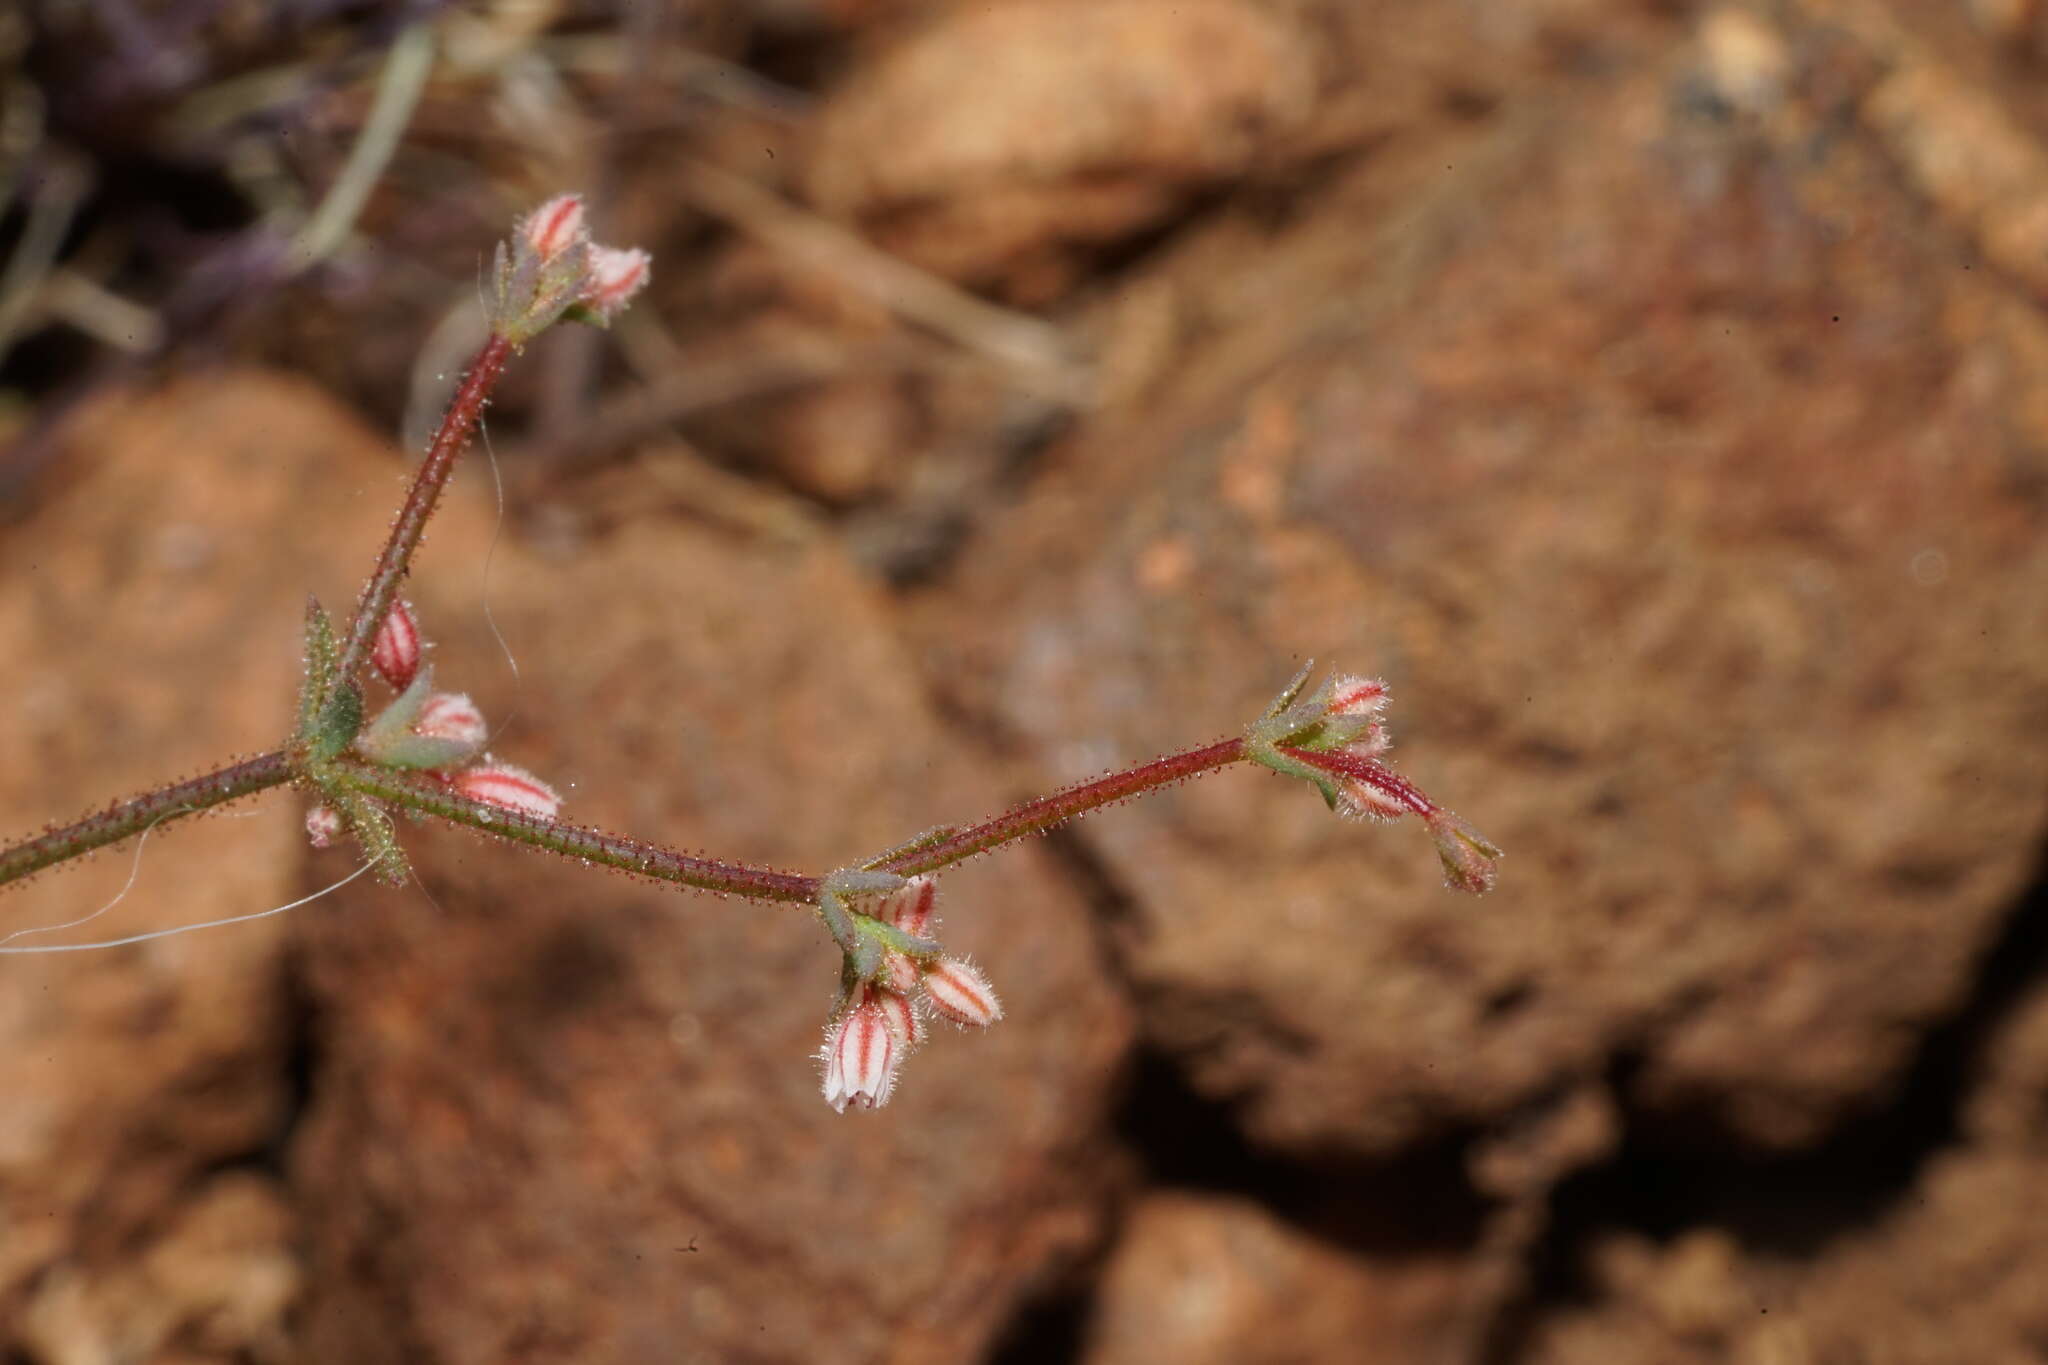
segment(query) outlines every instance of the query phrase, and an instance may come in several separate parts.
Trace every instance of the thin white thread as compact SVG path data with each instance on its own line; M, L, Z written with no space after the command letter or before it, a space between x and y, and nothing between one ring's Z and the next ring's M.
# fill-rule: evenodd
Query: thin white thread
M128 876L121 889L102 907L82 917L64 923L19 929L0 938L0 946L24 935L61 931L86 924L111 910L125 898L137 880L143 852L149 838L162 821L183 811L171 810L160 815L145 827L137 842Z
M484 416L479 412L477 423L478 435L487 457L492 476L497 506L497 516L483 567L481 597L483 616L506 661L515 683L513 710L492 730L490 741L495 741L519 714L519 700L523 695L523 678L517 660L495 618L491 602L491 580L497 549L503 537L506 513L504 491L500 467Z
M292 902L261 911L149 932L111 940L80 944L42 945L15 947L0 947L0 954L34 954L84 951L119 947L194 931L220 927L270 917L300 907L340 889L377 865L372 861L367 861L354 872L329 886ZM69 926L50 926L56 929Z

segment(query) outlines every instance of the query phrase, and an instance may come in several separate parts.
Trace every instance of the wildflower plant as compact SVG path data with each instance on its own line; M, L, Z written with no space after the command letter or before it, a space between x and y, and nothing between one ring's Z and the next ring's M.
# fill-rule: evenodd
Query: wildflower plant
M152 791L0 849L0 887L181 818L272 788L294 786L308 797L307 838L317 848L352 841L384 880L400 884L411 874L392 812L438 818L541 850L659 880L757 901L809 907L840 952L839 986L819 1054L824 1098L837 1110L881 1107L892 1096L903 1059L924 1041L934 1021L982 1029L1002 1019L1002 1004L982 968L946 953L940 940L935 873L1100 808L1236 764L1253 763L1308 784L1339 815L1379 822L1417 817L1434 839L1448 887L1477 894L1493 886L1501 850L1388 766L1387 689L1379 680L1338 674L1313 687L1313 665L1304 667L1241 734L1082 782L971 825L937 827L862 861L814 877L707 858L563 820L561 796L541 778L485 752L486 719L467 695L439 689L420 622L399 593L430 516L500 374L525 344L563 319L605 326L649 280L648 253L592 243L581 198L563 194L526 216L496 254L486 308L492 332L470 364L431 443L345 629L315 600L306 608L304 670L292 735L270 752ZM0 953L53 950L0 947Z

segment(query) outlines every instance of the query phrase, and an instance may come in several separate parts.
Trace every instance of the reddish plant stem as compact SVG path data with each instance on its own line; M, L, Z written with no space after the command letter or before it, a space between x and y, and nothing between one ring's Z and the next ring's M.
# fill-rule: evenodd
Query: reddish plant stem
M358 603L340 665L340 676L351 679L365 662L377 631L389 610L450 475L514 349L512 343L495 333L478 352L446 411Z
M1245 740L1234 738L1166 756L1127 770L1084 782L1029 802L929 846L910 849L880 863L878 868L907 876L936 871L1028 835L1039 833L1093 810L1242 760L1245 756Z
M292 781L295 774L285 751L273 751L139 796L81 820L0 850L0 886L144 831L159 822L187 815Z
M821 886L818 878L692 856L632 838L469 799L432 780L356 763L334 764L329 774L349 788L411 810L444 818L503 838L587 862L597 863L660 880L755 900L804 904L817 900Z
M464 797L433 780L348 762L330 770L345 786L387 802L469 826L526 845L666 881L755 900L785 903L815 903L823 879L687 855L650 843L553 819L544 819ZM933 872L1108 805L1243 760L1244 740L1231 739L1174 754L1031 801L936 843L913 848L875 865L878 869L910 875Z
M511 810L464 797L432 780L346 761L324 767L324 777L376 798L561 855L701 889L769 902L815 903L822 879L697 857L631 838ZM495 334L475 357L446 412L359 601L342 658L340 676L351 677L364 663L445 486L514 347ZM874 866L907 876L936 871L1102 807L1245 759L1245 740L1234 738L1168 756L1064 789L931 843L911 847ZM292 781L299 775L293 755L278 751L134 798L105 812L0 851L0 885L139 832L159 822ZM1379 768L1385 779L1429 805L1413 788Z

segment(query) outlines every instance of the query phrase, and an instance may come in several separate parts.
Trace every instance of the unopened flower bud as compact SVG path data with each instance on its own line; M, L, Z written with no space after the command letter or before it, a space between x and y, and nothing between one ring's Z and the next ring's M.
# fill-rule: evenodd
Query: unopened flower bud
M1394 795L1365 781L1353 778L1340 784L1334 807L1344 817L1385 822L1413 813L1412 808Z
M373 640L371 658L374 667L390 686L401 691L410 685L418 671L422 655L422 643L417 624L409 605L401 599L395 599Z
M916 1009L909 995L896 989L876 988L872 995L896 1034L899 1044L908 1050L923 1042L925 1032L923 1019Z
M900 951L888 950L883 953L878 981L892 991L907 993L917 988L921 975L921 971L917 961Z
M520 222L518 230L529 248L544 263L587 237L584 202L579 194L570 193L558 196L546 202Z
M1443 869L1446 886L1476 895L1491 890L1497 880L1499 860L1503 852L1471 826L1450 811L1439 809L1424 818L1436 843Z
M1374 720L1361 735L1341 746L1349 753L1366 758L1377 758L1385 754L1391 746L1391 735L1387 726Z
M491 762L464 770L453 777L450 784L455 791L472 799L543 818L551 818L560 810L561 798L553 789L529 772L509 764Z
M1375 715L1386 707L1388 700L1388 690L1383 680L1342 674L1331 681L1327 714L1334 716Z
M915 937L928 939L935 924L936 882L929 876L914 877L888 895L876 910L875 917Z
M981 1027L991 1025L1002 1017L1001 1005L990 984L978 968L961 959L942 959L926 969L921 982L926 1000L937 1012L958 1024Z
M308 812L306 818L306 830L311 846L317 849L329 848L341 836L344 827L341 815L331 807L323 803L314 805Z
M588 281L580 303L598 322L608 324L649 281L651 272L651 255L643 249L594 246L590 249Z
M428 697L422 705L413 725L414 732L421 736L467 746L474 750L480 748L488 737L487 727L480 711L466 694L437 693Z
M900 1044L887 1012L869 989L862 986L858 1000L840 1014L828 1030L823 1056L824 1065L823 1092L828 1103L842 1113L850 1104L858 1108L877 1108L888 1101L904 1044Z

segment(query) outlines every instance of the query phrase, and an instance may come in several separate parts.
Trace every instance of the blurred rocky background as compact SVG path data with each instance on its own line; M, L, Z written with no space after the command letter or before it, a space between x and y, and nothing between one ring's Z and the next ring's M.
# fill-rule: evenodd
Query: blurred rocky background
M1306 655L1389 677L1403 768L1509 849L1500 890L1476 903L1443 891L1420 833L1338 823L1298 787L1228 771L947 875L948 941L988 967L1011 1012L987 1037L938 1036L883 1112L839 1118L819 1100L811 1062L837 959L806 917L674 892L415 827L416 886L349 889L283 917L128 948L0 965L0 1361L44 1364L410 1361L1937 1365L2048 1360L2048 8L2031 0L478 0L21 0L0 20L0 834L273 744L287 725L303 593L348 602L479 325L476 293L489 245L538 198L584 188L605 239L654 249L655 284L612 334L552 334L518 364L421 558L414 591L442 673L500 723L496 751L558 782L575 818L725 855L815 871L1112 765L1235 731ZM292 797L166 830L0 897L0 933L73 919L130 890L79 936L142 931L278 905L345 875L350 858L306 849Z

